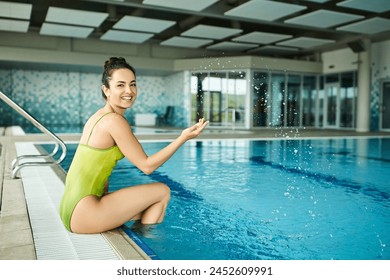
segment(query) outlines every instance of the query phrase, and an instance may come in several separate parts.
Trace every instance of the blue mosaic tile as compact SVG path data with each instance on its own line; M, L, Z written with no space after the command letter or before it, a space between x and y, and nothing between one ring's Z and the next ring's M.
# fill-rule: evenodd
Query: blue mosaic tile
M103 106L105 101L101 95L101 74L70 72L39 71L15 69L6 70L0 69L0 82L3 88L1 90L44 125L50 127L82 126L91 115L99 108ZM184 101L183 88L183 74L175 74L167 78L159 77L137 76L138 98L132 109L127 111L126 116L132 124L136 113L148 113L153 112L159 115L164 115L167 106L173 105L177 107L183 106ZM13 125L29 126L28 121L14 111L2 101L0 107L1 118L0 125L4 126ZM184 126L182 110L176 110L180 116L174 119L173 126Z
M7 96L11 97L10 95L12 86L11 75L11 71L7 70L0 69L0 91L7 95ZM12 118L12 111L10 107L6 104L4 102L0 101L0 117L1 115L0 122L0 126L5 126L6 124L11 122Z

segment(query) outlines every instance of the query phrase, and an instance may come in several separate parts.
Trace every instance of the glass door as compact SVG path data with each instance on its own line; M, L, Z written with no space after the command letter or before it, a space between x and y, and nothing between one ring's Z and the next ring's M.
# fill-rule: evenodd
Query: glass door
M211 91L213 92L209 92L209 106L208 110L209 114L209 122L213 124L214 125L221 125L222 121L222 93L219 91Z
M355 128L355 120L356 102L357 96L356 98L357 91L355 85L355 80L354 73L350 72L352 73L347 73L341 74L341 80L339 96L340 100L340 125L339 123L340 128Z
M311 126L315 126L315 122L316 106L315 102L316 100L316 83L317 77L315 76L304 76L303 80L302 93L302 126L306 127Z
M271 91L271 97L270 95L271 103L271 121L270 119L271 126L278 127L283 127L285 123L285 96L286 82L286 78L285 74L273 74L271 77L271 85L270 83Z
M192 106L191 122L196 123L200 118L204 118L210 122L210 126L220 126L223 124L224 120L223 108L226 107L225 103L226 101L224 97L224 90L226 87L226 73L221 73L214 72L210 73L193 73L191 80Z
M337 128L339 127L340 119L340 112L339 87L339 83L332 83L328 84L325 84L325 88L324 113L324 127L331 128Z
M382 124L381 128L384 130L390 130L390 81L386 81L382 83L382 90L381 111L381 119Z
M237 72L219 72L197 73L193 73L191 79L192 108L191 121L196 123L201 116L210 121L209 127L233 128L240 127L245 127L246 109L245 107L247 94L247 86L246 73L241 71Z
M269 99L268 86L269 78L269 74L266 72L254 72L253 85L253 127L266 127L267 125L268 115L270 112L268 104L270 104Z
M286 123L288 127L296 127L300 126L300 100L301 80L301 76L297 75L288 75L287 82L287 86L286 107L287 105L286 112Z
M238 128L245 126L246 110L247 85L246 73L242 71L236 72L229 72L228 74L226 94L225 95L227 100L226 102L227 106L225 109L225 116L226 116L224 120L227 127Z

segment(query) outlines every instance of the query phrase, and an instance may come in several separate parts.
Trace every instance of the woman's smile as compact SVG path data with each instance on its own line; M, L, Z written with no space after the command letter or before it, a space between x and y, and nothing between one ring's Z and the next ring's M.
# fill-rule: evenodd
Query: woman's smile
M131 96L122 96L121 99L127 101L132 101L133 99L133 97Z

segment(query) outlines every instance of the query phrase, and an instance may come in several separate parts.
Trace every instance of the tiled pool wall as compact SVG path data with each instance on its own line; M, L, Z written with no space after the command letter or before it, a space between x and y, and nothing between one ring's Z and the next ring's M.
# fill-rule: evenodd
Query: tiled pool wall
M104 100L101 95L101 74L76 72L9 69L0 69L0 90L21 106L43 124L49 127L73 126L77 127L83 124L93 112L104 105ZM186 72L181 72L164 77L137 75L138 98L132 109L126 111L126 118L134 125L135 113L155 113L159 115L164 115L167 106L175 106L174 117L170 125L177 127L187 127L190 107L189 86L184 83ZM25 125L27 121L11 109L8 105L0 101L0 126L17 125Z

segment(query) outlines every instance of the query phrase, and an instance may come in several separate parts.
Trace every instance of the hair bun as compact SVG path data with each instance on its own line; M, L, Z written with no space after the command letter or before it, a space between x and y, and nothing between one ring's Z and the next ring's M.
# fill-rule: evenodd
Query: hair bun
M104 64L104 69L110 68L114 65L127 64L126 60L122 57L110 57L108 61L107 59Z

